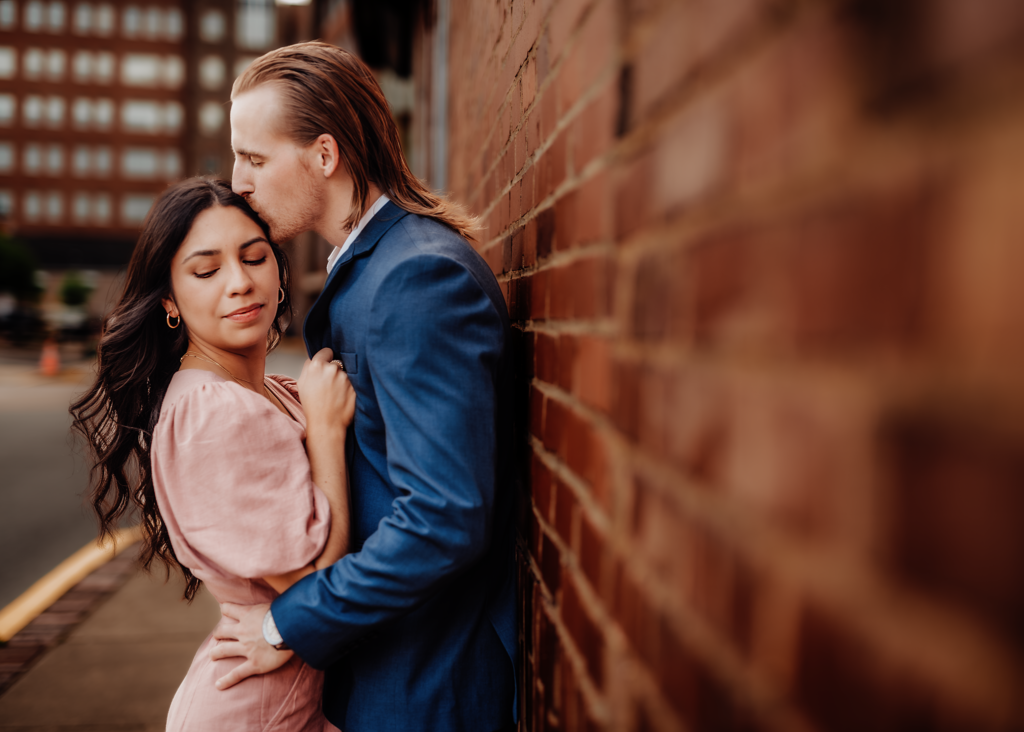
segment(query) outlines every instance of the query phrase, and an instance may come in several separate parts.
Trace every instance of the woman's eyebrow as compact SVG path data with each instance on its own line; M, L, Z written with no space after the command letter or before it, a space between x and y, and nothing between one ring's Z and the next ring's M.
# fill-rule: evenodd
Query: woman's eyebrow
M259 242L270 243L263 237L254 237L240 245L239 249L243 250L252 245Z
M187 256L182 260L182 264L183 264L193 257L202 256L212 256L220 254L222 250L200 250L192 253Z
M193 252L187 256L182 261L183 264L193 257L204 256L213 256L221 254L221 250L217 249L218 250L201 250ZM240 245L239 250L243 250L256 243L260 242L269 243L264 237L255 237Z

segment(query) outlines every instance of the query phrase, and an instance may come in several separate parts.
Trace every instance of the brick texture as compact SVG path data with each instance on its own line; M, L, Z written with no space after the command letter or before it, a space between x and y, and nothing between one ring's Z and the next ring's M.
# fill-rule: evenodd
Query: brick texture
M479 216L483 228L477 245L504 289L514 327L519 374L518 454L523 730L784 731L1007 730L1024 729L1024 394L1019 376L1024 361L1021 172L1024 168L1024 6L1011 0L509 0L451 0L449 125L451 194Z

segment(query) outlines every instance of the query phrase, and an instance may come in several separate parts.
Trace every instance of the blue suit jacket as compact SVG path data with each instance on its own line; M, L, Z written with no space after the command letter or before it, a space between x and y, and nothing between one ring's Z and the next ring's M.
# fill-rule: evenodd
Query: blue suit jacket
M347 437L352 535L350 553L331 567L304 578L273 603L274 619L285 641L311 666L325 670L324 711L331 722L347 732L409 730L487 732L511 725L516 715L516 618L512 523L510 369L507 348L509 324L505 301L488 266L463 238L434 220L410 214L389 202L368 224L334 268L304 324L304 335L309 354L329 346L344 364L357 394L356 415Z

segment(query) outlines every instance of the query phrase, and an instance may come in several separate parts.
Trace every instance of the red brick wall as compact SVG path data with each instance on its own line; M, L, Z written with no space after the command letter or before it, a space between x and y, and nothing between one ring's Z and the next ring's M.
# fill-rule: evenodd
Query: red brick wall
M505 290L519 341L523 380L521 562L524 730L1006 730L1024 727L1024 211L1024 5L1017 0L451 0L450 187L486 224L479 246Z

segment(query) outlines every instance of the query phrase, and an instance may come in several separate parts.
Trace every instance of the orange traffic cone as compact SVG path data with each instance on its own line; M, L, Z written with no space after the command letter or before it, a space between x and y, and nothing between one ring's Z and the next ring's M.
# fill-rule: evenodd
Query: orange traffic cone
M49 338L44 342L39 365L41 373L46 376L57 376L61 370L59 348L55 339Z

